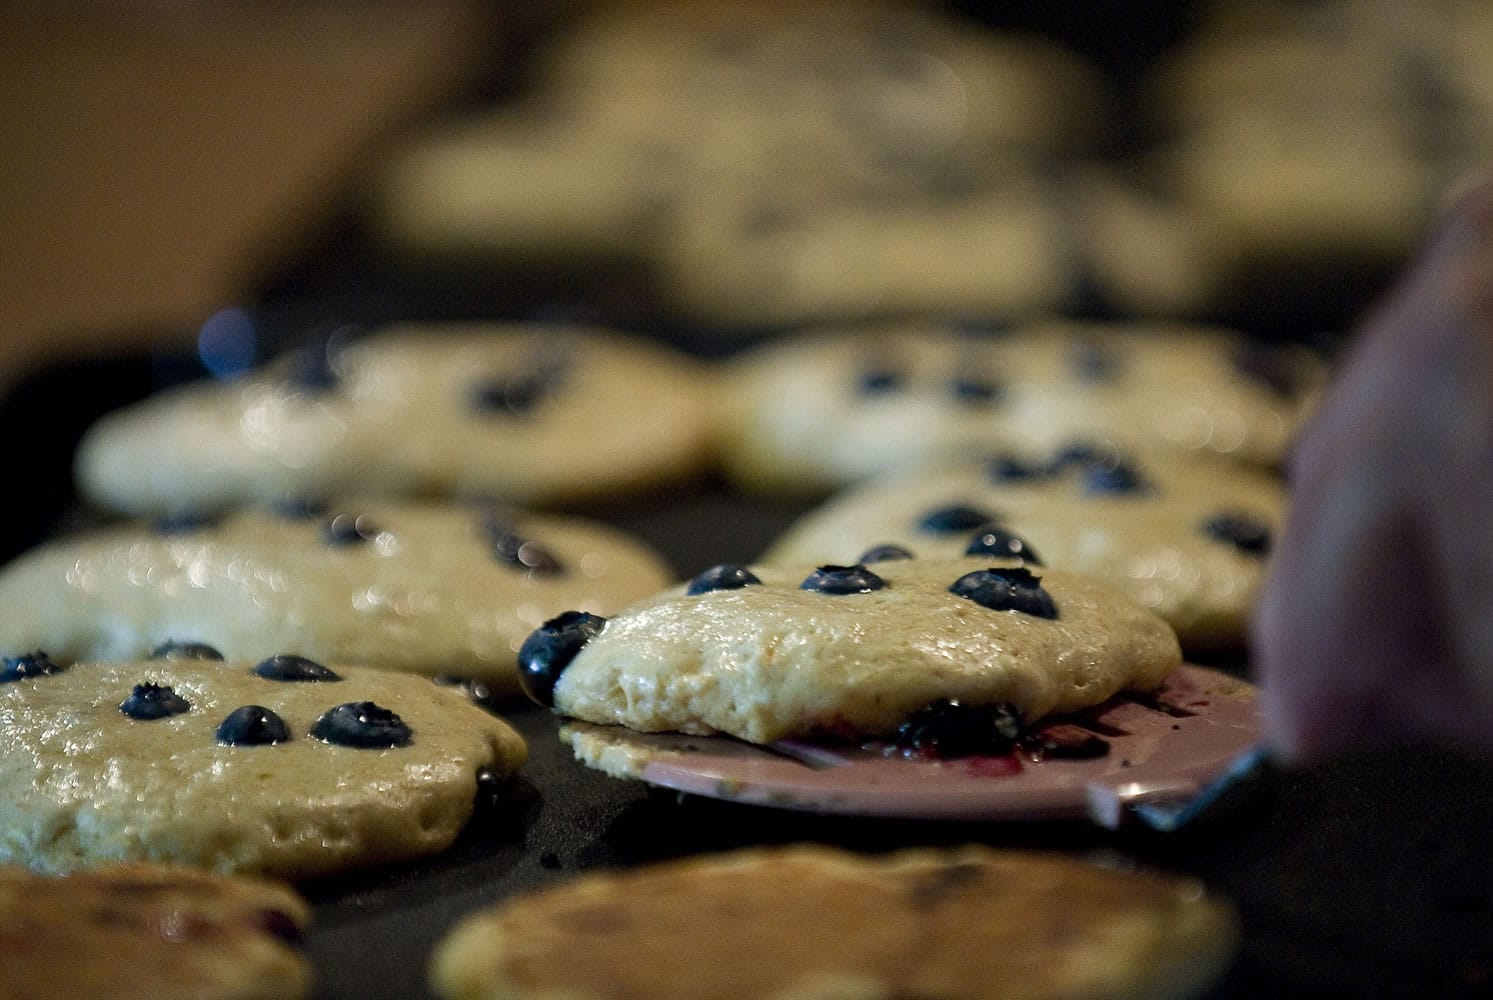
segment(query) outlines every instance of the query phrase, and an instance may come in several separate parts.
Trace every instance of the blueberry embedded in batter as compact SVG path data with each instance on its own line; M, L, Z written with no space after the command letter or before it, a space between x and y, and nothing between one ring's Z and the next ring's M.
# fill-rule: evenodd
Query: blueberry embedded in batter
M147 681L136 685L129 696L119 705L120 712L132 719L139 721L152 721L188 712L191 708L190 702L175 692L172 687Z
M342 679L336 672L325 666L308 658L293 654L277 654L256 664L252 671L254 675L269 680L285 682L336 682Z
M585 612L572 610L546 621L523 642L518 654L519 685L529 698L539 704L548 707L553 704L553 689L565 668L585 644L600 632L607 619Z
M153 648L149 654L149 659L164 659L168 660L181 659L213 661L221 661L225 658L218 649L209 644L197 641L168 640Z
M1269 553L1271 546L1271 534L1269 526L1261 519L1247 512L1239 511L1223 511L1210 516L1201 525L1202 531L1208 536L1232 545L1244 553L1263 557Z
M860 564L850 566L826 565L817 568L800 584L800 589L834 595L846 595L867 593L885 588L886 583L881 577Z
M703 571L690 580L685 593L692 596L715 591L735 589L760 584L760 579L747 568L738 564L730 563L719 563Z
M950 592L992 610L1018 612L1041 618L1056 619L1059 614L1056 605L1039 578L1023 567L994 567L973 571L959 578L949 588Z
M67 669L51 659L44 651L37 650L16 656L5 657L0 669L0 684L14 682L25 678L54 675Z
M234 710L225 717L216 730L217 741L224 746L249 746L272 745L290 740L290 732L284 720L275 712L263 706L255 705L245 705Z
M965 549L963 554L975 556L995 556L1005 558L1016 558L1035 565L1043 565L1042 560L1027 542L1023 538L1008 530L991 524L976 532Z
M393 748L407 745L412 740L412 732L397 714L370 701L361 701L341 704L329 710L316 720L310 731L311 736L326 743L355 748Z
M953 534L975 529L991 523L999 519L997 515L981 508L963 504L956 504L928 511L918 522L918 529L925 532L937 534Z

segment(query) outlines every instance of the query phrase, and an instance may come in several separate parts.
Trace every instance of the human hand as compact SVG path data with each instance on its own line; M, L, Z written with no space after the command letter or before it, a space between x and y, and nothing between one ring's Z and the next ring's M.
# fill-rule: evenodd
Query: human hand
M1284 759L1302 761L1360 745L1399 739L1426 739L1464 747L1493 749L1493 173L1455 198L1410 270L1360 325L1290 463L1291 507L1254 620L1250 647L1262 686L1268 737Z

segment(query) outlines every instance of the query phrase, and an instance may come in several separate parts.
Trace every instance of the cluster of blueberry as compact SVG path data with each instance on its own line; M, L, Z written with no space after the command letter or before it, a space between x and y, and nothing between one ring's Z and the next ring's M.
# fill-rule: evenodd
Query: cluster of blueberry
M1082 469L1081 489L1088 495L1116 495L1154 492L1155 488L1134 465L1077 444L1061 450L1047 463L1034 463L1005 453L993 456L985 462L988 475L995 482L1027 481L1060 475L1075 467ZM919 517L915 526L922 533L945 535L978 529L965 554L1015 556L1038 565L1042 565L1029 546L995 524L1001 519L998 513L962 503L932 508ZM1234 546L1243 552L1264 557L1270 551L1271 529L1259 516L1244 511L1222 510L1207 517L1197 527L1207 536Z
M269 509L278 516L294 520L322 519L319 528L321 540L330 548L360 545L373 540L384 529L366 513L342 512L331 514L325 502L306 497L295 497L272 505ZM487 536L492 554L501 563L541 575L558 575L566 572L563 564L549 549L521 534L500 514L490 511L482 516L481 531ZM156 519L151 524L161 535L180 535L211 528L221 522L221 515L204 515L193 512L179 512L170 516Z
M397 714L370 701L339 704L321 715L311 727L310 736L325 743L358 748L391 748L409 744L413 733ZM244 705L230 712L216 729L217 742L226 746L270 745L290 740L289 728L277 712L260 705ZM192 705L169 686L148 681L135 685L130 695L119 704L121 714L138 721L153 721L189 712ZM343 680L336 672L319 663L294 654L277 654L254 665L252 674L276 682L337 682ZM0 683L57 674L66 669L41 650L5 658L0 669ZM208 644L188 642L168 642L152 652L151 659L189 659L222 661L222 654Z
M29 653L6 657L0 667L0 684L15 682L27 678L55 675L66 668L56 663L44 652L39 650Z
M545 400L558 392L563 380L563 370L557 367L536 367L505 374L488 376L473 383L468 396L472 409L478 413L502 416L527 417Z
M1005 387L995 378L966 371L961 371L950 375L945 387L954 400L971 405L995 405L1004 398ZM880 364L866 367L860 372L857 383L860 394L867 397L904 391L908 384L908 376L893 367Z
M579 651L606 626L606 618L586 612L568 611L543 623L523 643L518 654L519 684L531 700L547 707L553 706L553 690L560 677ZM951 584L948 591L994 611L1013 612L1049 619L1058 618L1058 608L1039 577L1023 566L983 568L964 574ZM888 582L861 562L853 565L823 565L813 570L801 583L798 589L840 596L870 593L888 587ZM690 580L684 589L688 596L761 585L761 580L745 566L723 562L707 569ZM884 559L907 558L910 554L891 545L870 552ZM1013 536L1015 548L1023 549L1025 544Z
M548 549L536 542L523 536L496 514L489 513L483 520L483 529L489 540L492 553L500 562L525 571L547 576L563 574L566 570L560 560Z
M370 701L339 704L320 716L309 730L310 736L322 742L346 747L385 749L408 745L413 733L397 714ZM260 705L246 705L233 710L216 729L218 743L229 746L264 745L288 741L291 737L288 725L273 711Z
M1051 723L1029 730L1017 709L1005 703L973 705L954 699L942 699L913 714L899 727L890 744L905 756L916 758L950 759L975 756L1002 757L1018 752L1030 759L1094 759L1106 756L1110 750L1109 742L1082 726L1066 722Z

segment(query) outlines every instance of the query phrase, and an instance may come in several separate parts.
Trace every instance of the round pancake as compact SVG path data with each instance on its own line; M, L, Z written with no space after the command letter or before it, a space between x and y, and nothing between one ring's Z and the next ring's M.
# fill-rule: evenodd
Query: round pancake
M1048 320L998 331L954 322L921 320L809 331L743 352L730 361L720 427L721 461L732 480L749 491L819 494L895 469L999 447L1032 450L1057 447L1077 438L1106 438L1129 450L1163 449L1226 458L1257 466L1278 466L1305 417L1326 371L1321 358L1299 347L1258 343L1225 328L1175 324Z
M1003 441L1001 425L1009 408L1007 373L1018 369L1021 361L1000 336L939 322L903 322L806 330L741 352L726 363L718 448L723 468L734 484L753 493L817 494L949 451L986 446Z
M521 512L506 508L411 501L372 501L286 510L244 510L213 520L175 524L131 523L102 527L45 542L0 568L0 599L11 611L0 623L0 648L19 651L38 647L67 660L142 658L164 641L205 641L230 658L257 659L288 649L318 659L431 675L481 680L497 693L514 692L513 656L528 633L548 617L573 607L606 614L663 588L676 576L647 544L601 522L582 517Z
M63 877L42 876L17 867L0 866L0 962L4 965L6 995L44 1000L107 996L116 1000L298 1000L311 994L312 970L299 948L311 908L287 886L251 878L221 876L186 868L141 863L109 866Z
M1056 570L1043 571L1025 596L1050 599L1049 618L1030 605L1006 608L982 590L953 593L957 581L1022 592L1028 572L1010 560L971 557L962 559L904 559L863 567L755 566L746 571L757 581L698 592L697 582L671 589L600 623L585 640L558 620L537 631L520 654L521 670L529 670L527 691L569 718L645 731L723 732L757 744L794 736L883 737L917 713L942 700L968 706L1007 705L1029 723L1049 714L1097 705L1123 689L1152 690L1182 661L1175 633L1158 617L1102 583Z
M513 774L526 758L526 743L509 725L475 705L461 692L420 677L338 666L325 678L296 660L275 660L289 675L262 677L253 662L170 657L146 661L66 664L36 652L6 652L0 687L0 863L17 863L42 872L65 872L123 860L181 863L222 873L250 872L299 879L434 854L450 844L474 812L481 782Z
M539 505L613 496L694 474L708 464L710 379L701 365L663 344L604 329L548 323L469 323L394 325L362 335L333 335L230 380L181 385L104 416L85 432L75 457L75 479L84 498L105 509L144 516L207 511L288 497L346 495L484 498ZM647 386L647 406L639 405L639 386Z
M1138 461L1113 448L1089 444L1086 448L1016 455L1005 453L890 474L841 491L792 523L759 558L761 562L792 565L820 562L855 562L873 545L894 544L925 557L961 556L992 524L1021 538L1043 566L1092 575L1118 588L1169 621L1188 652L1238 650L1245 644L1247 624L1268 565L1270 542L1282 529L1286 505L1285 485L1274 475L1241 465L1158 453ZM940 515L962 510L962 520Z
M1232 957L1239 930L1231 907L1192 879L1136 868L1109 867L1075 857L984 848L910 849L874 857L813 844L705 855L626 871L583 874L549 889L514 898L467 917L438 945L431 967L432 986L445 999L598 1000L663 996L689 1000L728 996L751 1000L881 1000L893 997L938 997L950 1000L1077 1000L1083 998L1174 1000L1199 995L1221 977Z

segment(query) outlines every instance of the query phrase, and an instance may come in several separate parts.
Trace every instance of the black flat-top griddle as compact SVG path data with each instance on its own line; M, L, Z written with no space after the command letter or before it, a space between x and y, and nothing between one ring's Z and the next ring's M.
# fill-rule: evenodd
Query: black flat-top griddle
M497 707L529 740L531 759L499 799L483 808L451 850L421 861L302 884L317 913L308 943L320 1000L372 997L429 998L425 967L435 943L460 917L478 907L594 869L634 865L706 851L808 840L867 851L976 842L997 846L1111 853L1198 877L1239 905L1245 930L1241 954L1212 999L1482 997L1493 987L1493 762L1425 746L1395 746L1303 771L1279 773L1236 809L1175 833L1161 833L1137 824L1111 829L1085 819L940 820L819 813L704 797L605 776L576 762L556 734L560 720L536 705L517 700ZM71 455L79 434L97 416L167 385L205 375L199 359L167 353L69 363L38 372L0 397L0 436L13 477L1 541L6 558L50 535L98 520L71 493ZM720 561L750 562L808 503L740 495L710 475L673 488L576 511L614 524L652 543L683 577ZM305 269L252 308L268 355L327 321L499 316L483 302L456 294L466 279L449 275L448 295L375 266L333 241L325 267ZM509 316L602 318L625 300L626 276L604 275L581 287L599 295L560 300L555 285L531 284L526 298L509 288ZM754 341L660 326L658 336L703 356L717 356ZM1247 679L1248 662L1233 660L1203 666Z
M452 849L426 860L301 884L317 911L308 943L320 1000L431 997L425 982L430 949L458 918L479 907L599 868L612 868L743 846L815 841L866 851L961 843L1113 854L1199 877L1238 905L1244 923L1240 958L1211 999L1483 997L1493 992L1493 762L1426 746L1392 746L1300 771L1278 773L1236 808L1170 834L1131 824L1112 829L1083 819L936 820L781 809L679 792L609 777L578 764L556 736L560 719L522 700L497 707L529 740L530 758L517 780L480 811ZM307 256L265 280L260 301L251 304L269 353L324 322L523 317L594 319L645 330L703 356L718 356L755 341L753 335L677 328L657 316L643 274L493 274L440 269L420 273L378 257L349 218ZM196 358L148 354L71 363L40 371L0 396L0 438L11 474L0 551L6 559L41 539L98 517L77 505L70 483L71 453L81 431L101 413L204 371ZM719 561L749 562L806 505L736 494L719 480L707 478L669 490L581 511L636 533L668 558L682 577ZM1135 69L1124 61L1173 39L1186 3L1150 6L1065 4L1013 4L1004 10L1019 22L1081 30L1090 50L1120 76ZM1259 314L1217 317L1268 340L1342 330L1380 285L1383 275L1362 275L1307 299L1259 298ZM1148 46L1120 45L1117 24L1148 35ZM1234 661L1204 666L1247 678L1248 663Z
M478 907L594 869L634 865L706 851L808 840L867 851L963 843L1115 854L1198 877L1239 905L1245 936L1237 964L1211 997L1480 998L1493 986L1493 762L1425 746L1394 746L1298 772L1280 772L1234 809L1178 832L1161 833L1138 824L1111 829L1085 819L933 820L782 809L684 793L608 776L579 764L556 736L561 719L521 699L496 706L528 739L532 756L517 779L479 813L451 850L429 859L302 884L317 911L308 944L321 1000L370 997L427 998L426 964L435 943L460 917ZM0 432L17 475L7 513L6 554L98 517L75 502L68 479L71 448L89 419L162 385L200 374L194 359L166 356L105 360L50 369L14 388L0 406ZM584 510L652 542L683 577L719 561L748 562L806 506L743 495L708 477L669 490ZM1247 678L1248 663L1237 660L1204 665L1210 670Z
M692 854L756 845L813 841L873 852L918 845L945 846L974 842L1006 847L1118 856L1196 876L1237 904L1244 922L1240 958L1210 998L1307 997L1386 998L1486 996L1493 962L1493 763L1408 746L1339 761L1330 766L1280 776L1238 807L1179 833L1159 833L1139 825L1110 830L1086 821L944 821L821 814L735 803L611 778L577 764L555 736L557 720L538 706L515 705L506 715L530 741L532 757L506 799L479 815L449 852L422 862L302 885L317 910L309 944L322 998L428 997L424 971L433 946L462 914L592 869L630 866Z

